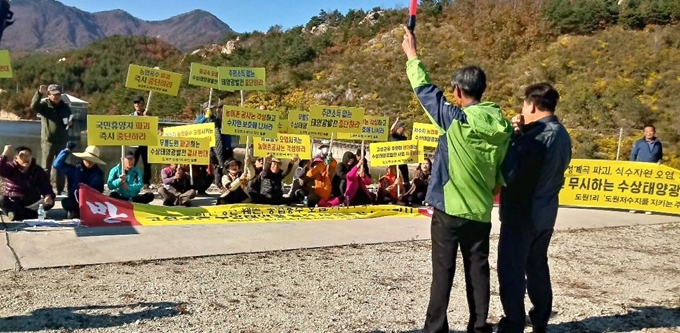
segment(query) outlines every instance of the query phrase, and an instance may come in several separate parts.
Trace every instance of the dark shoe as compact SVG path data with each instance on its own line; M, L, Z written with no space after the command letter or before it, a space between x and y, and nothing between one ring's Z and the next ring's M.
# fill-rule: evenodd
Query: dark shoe
M71 211L67 212L67 217L65 218L70 219L74 219L79 218L78 213L77 215L75 211Z

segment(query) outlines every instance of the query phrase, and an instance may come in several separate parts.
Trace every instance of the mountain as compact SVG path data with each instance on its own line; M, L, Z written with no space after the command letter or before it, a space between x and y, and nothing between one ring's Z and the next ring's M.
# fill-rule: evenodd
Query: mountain
M197 46L219 42L223 40L226 34L234 32L228 25L206 11L196 10L161 21L145 21L137 18L122 10L89 13L54 0L13 0L11 6L16 23L5 31L2 42L2 47L14 51L63 51L86 46L93 42L109 36L117 35L157 37L185 51Z

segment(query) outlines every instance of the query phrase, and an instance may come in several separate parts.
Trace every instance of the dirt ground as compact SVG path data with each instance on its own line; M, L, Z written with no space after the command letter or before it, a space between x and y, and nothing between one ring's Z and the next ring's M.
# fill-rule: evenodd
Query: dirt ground
M400 243L303 250L150 262L142 262L0 273L0 332L339 332L418 332L423 323L428 299L431 269L429 240ZM549 252L554 292L554 313L548 332L680 332L680 223L673 224L556 232ZM467 314L462 274L457 274L451 300L449 317L454 333L465 330ZM502 313L498 296L497 276L492 272L492 294L490 322L497 322ZM497 236L492 239L492 270L495 268ZM459 259L457 272L463 272Z

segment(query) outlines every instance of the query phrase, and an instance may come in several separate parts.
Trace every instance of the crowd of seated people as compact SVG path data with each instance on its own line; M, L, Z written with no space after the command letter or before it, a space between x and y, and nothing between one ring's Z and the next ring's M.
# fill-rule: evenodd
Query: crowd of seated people
M242 162L232 158L224 163L220 184L220 195L213 204L220 205L251 203L258 204L321 207L391 204L422 207L429 183L432 163L428 158L418 166L409 185L395 166L388 167L378 181L377 192L372 191L373 181L368 162L361 151L344 153L339 164L330 153L326 142L310 160L301 160L295 156L283 169L284 162L273 156L252 159L248 157ZM153 192L143 191L143 172L134 165L134 156L128 155L110 171L106 180L100 165L106 165L99 157L99 147L89 146L81 153L71 153L76 144L70 142L54 161L53 167L66 175L68 182L68 195L61 202L68 218L79 218L78 189L81 182L102 193L106 183L110 192L109 197L148 205L156 198ZM0 207L11 220L37 218L37 203L41 203L46 211L54 207L55 194L44 169L37 165L30 149L26 147L17 147L11 157L12 149L8 146L0 159L0 175L5 181L4 191L0 197ZM194 169L193 179L187 165L170 164L161 170L162 187L157 191L164 206L191 206L191 201L199 194L204 193L212 182L203 178L214 177L212 173ZM284 181L292 172L292 183L289 192L284 194ZM70 156L78 157L76 165L67 163Z

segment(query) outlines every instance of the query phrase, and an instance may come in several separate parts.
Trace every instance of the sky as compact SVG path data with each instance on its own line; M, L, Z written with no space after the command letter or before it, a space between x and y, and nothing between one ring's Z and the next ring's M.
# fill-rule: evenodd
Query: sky
M408 0L279 0L124 0L106 1L84 0L58 0L66 5L73 6L85 11L92 12L120 9L124 10L136 17L146 20L161 20L197 9L208 11L226 23L234 30L238 32L246 32L257 30L265 32L272 26L279 25L286 29L299 25L305 25L311 17L318 14L322 9L328 12L336 9L345 15L349 9L361 9L368 11L375 7L388 8L402 7L407 8L409 4Z

